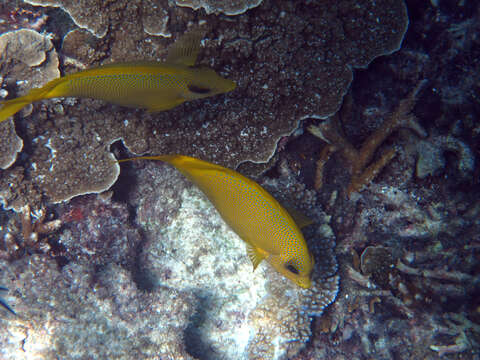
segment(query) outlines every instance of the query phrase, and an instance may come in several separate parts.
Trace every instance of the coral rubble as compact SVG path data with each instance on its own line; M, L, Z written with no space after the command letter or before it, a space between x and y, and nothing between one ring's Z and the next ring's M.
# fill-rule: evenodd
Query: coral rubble
M352 162L338 153L329 154L328 145L314 147L318 139L309 133L292 141L297 148L286 145L286 153L278 155L295 171L296 176L313 187L316 170L318 192L336 235L342 285L336 300L314 324L312 341L295 359L439 359L477 359L480 341L480 323L478 293L480 266L479 221L480 205L478 154L480 135L478 123L471 120L479 117L480 109L477 95L480 64L475 58L479 56L479 38L471 34L478 30L479 4L472 1L451 3L439 1L421 3L407 0L411 23L401 50L391 56L375 60L366 71L357 71L353 85L339 114L342 121L342 137L356 150L364 147L408 92L423 79L428 79L409 111L425 131L420 138L410 130L399 129L386 138L371 159L373 165L394 147L396 153L395 158L383 167L373 183L348 200L338 194L350 187ZM323 141L339 144L326 122L316 134L325 136ZM311 163L320 159L317 169Z

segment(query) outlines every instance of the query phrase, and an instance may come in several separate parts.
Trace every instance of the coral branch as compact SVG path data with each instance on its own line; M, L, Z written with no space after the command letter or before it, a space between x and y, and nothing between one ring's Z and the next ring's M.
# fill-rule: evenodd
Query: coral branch
M456 271L449 271L444 269L434 270L430 270L426 269L422 270L411 267L406 265L399 260L396 265L396 267L398 270L410 275L424 276L425 277L451 281L460 282L474 281L474 277L468 274Z
M340 112L318 126L311 125L308 129L308 131L329 144L321 153L317 165L315 184L317 191L323 184L323 169L326 163L335 151L341 151L351 175L350 183L346 191L347 198L354 192L360 191L365 186L371 182L380 172L396 155L396 149L392 148L388 150L380 156L380 159L371 163L373 157L376 151L379 147L394 131L400 127L408 127L422 137L427 135L425 131L418 123L415 117L411 112L415 104L419 92L426 82L426 80L422 80L417 85L409 94L406 98L401 101L396 109L384 122L364 143L359 150L355 149L351 143L345 138L340 129Z

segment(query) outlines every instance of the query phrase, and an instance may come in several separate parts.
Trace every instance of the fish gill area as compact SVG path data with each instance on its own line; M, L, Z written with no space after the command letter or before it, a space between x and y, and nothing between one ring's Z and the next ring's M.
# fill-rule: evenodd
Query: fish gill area
M386 1L162 0L0 0L0 99L15 98L62 75L118 61L165 60L168 46L191 28L200 24L207 27L198 61L238 84L234 91L206 99L187 102L171 110L155 113L108 104L95 99L57 98L34 103L0 125L0 300L16 312L16 316L0 305L0 359L187 359L196 360L279 359L479 359L480 335L480 166L480 101L480 5L475 0ZM314 221L303 233L316 261L312 289L299 289L263 262L254 272L242 241L231 231L204 195L170 165L154 162L135 162L118 165L114 160L138 155L177 153L193 156L234 169L254 179L283 204L297 209Z

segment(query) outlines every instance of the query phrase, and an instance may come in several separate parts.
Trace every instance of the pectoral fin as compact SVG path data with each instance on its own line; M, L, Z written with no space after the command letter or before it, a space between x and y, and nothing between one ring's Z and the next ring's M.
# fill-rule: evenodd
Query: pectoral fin
M303 228L304 227L312 224L314 220L312 220L297 210L290 207L285 207L299 228Z
M175 42L170 46L166 60L167 63L176 64L180 64L188 66L194 66L197 58L198 53L200 49L200 40L205 36L205 31L197 28L188 32L182 36Z
M253 265L253 269L255 270L261 262L262 261L266 258L267 254L259 249L254 247L249 244L247 244L247 253Z

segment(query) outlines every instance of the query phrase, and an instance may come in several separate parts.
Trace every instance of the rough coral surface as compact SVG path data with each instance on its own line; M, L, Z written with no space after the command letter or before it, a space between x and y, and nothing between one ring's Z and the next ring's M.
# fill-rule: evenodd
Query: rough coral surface
M373 158L376 162L392 147L398 155L386 165L375 180L348 201L339 195L350 185L349 164L334 153L322 169L322 186L318 191L336 234L342 284L337 300L315 323L311 345L294 359L348 359L352 358L407 359L437 359L441 357L455 359L477 359L480 339L478 301L479 258L479 230L478 123L471 120L479 117L480 109L475 92L477 87L479 63L469 60L478 55L478 38L471 35L478 27L479 6L476 2L451 3L441 2L420 3L408 1L411 25L402 49L394 55L374 61L367 71L358 73L349 96L353 102L352 117L342 123L343 134L358 149L380 128L391 112L417 82L424 79L428 80L412 111L428 135L422 138L409 130L400 130L388 138ZM298 169L298 176L313 187L316 168L308 158L319 159L325 146L323 140L313 140L310 134L295 139L285 155L289 168ZM323 144L315 148L314 142Z
M88 196L75 199L58 209L60 220L63 225L62 231L58 238L58 244L61 249L61 255L65 257L65 260L91 264L98 266L113 263L133 268L137 248L142 240L138 230L129 225L129 213L127 207L123 204L112 202L108 195Z

